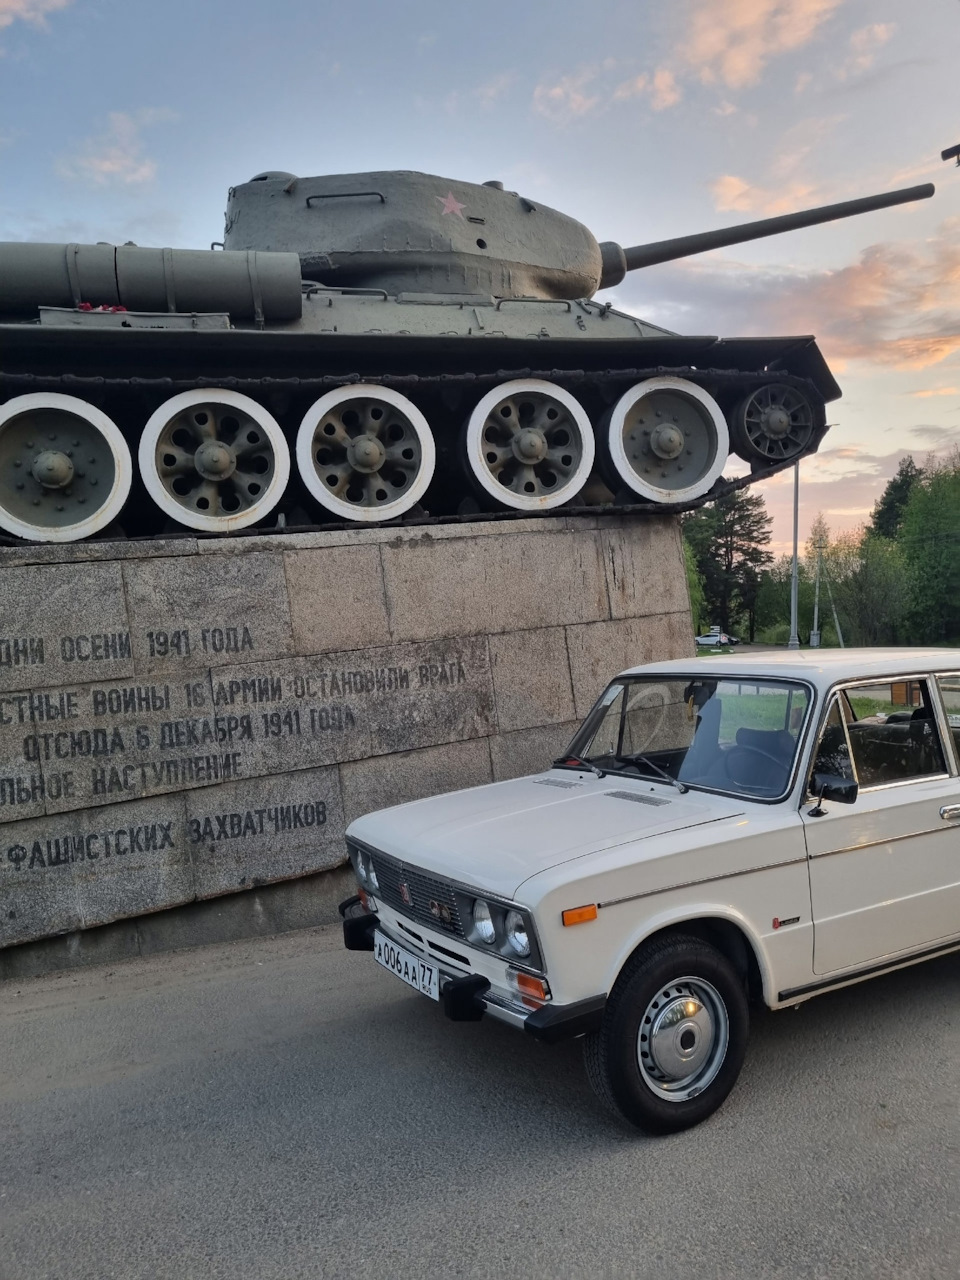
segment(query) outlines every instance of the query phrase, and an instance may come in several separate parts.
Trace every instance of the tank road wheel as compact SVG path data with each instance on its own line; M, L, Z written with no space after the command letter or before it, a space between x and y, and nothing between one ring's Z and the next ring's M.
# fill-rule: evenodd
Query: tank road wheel
M647 500L662 503L679 503L705 496L722 473L729 452L729 436L724 414L714 399L695 383L673 376L659 376L634 385L617 402L612 411L606 435L604 451L614 489L624 486Z
M594 465L595 443L590 421L580 403L565 389L540 379L522 379L500 384L481 399L468 419L466 443L468 464L478 484L500 505L519 510L536 511L554 508L572 499L584 486Z
M340 518L365 522L387 521L404 514L422 498L433 476L437 456L432 433L422 413L408 398L388 388L356 383L325 394L311 406L304 417L297 436L296 457L301 478L316 501Z
M290 463L288 446L274 417L254 400L230 390L207 388L181 393L162 404L149 418L140 440L139 462L142 478L151 497L164 512L180 524L205 532L224 533L250 526L265 517L279 502L289 478Z
M0 406L0 527L21 538L38 542L69 542L88 537L104 529L119 513L129 493L132 477L132 463L129 448L114 423L98 408L78 398L58 393L34 393L17 397Z
M731 437L734 450L742 458L751 462L771 463L791 460L801 455L809 444L814 430L814 407L800 391L782 384L774 384L757 388L738 405L731 418Z
M677 934L655 939L640 948L622 972L611 993L600 1030L585 1037L584 1058L588 1076L600 1099L631 1123L652 1133L675 1132L700 1122L718 1109L732 1088L743 1064L749 1031L749 1014L745 990L732 964L720 951L696 938Z

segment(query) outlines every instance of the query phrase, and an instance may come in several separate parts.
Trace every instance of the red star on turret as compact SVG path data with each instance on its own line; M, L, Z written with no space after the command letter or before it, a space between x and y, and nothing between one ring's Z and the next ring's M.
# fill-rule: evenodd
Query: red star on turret
M462 211L465 207L465 204L458 202L453 193L448 193L446 197L435 197L443 203L443 208L441 212L442 216L449 214L455 214L463 220L463 215Z

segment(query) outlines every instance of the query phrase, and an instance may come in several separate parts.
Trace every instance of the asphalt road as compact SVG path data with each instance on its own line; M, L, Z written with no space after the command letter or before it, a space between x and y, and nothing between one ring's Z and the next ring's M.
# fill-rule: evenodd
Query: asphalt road
M344 953L335 928L160 957L0 987L0 1278L94 1280L334 1277L683 1277L958 1277L960 1270L960 957L934 962L774 1015L758 1014L744 1075L722 1112L699 1128L665 1140L640 1137L601 1110L586 1085L577 1044L548 1049L497 1023L449 1024L434 1005L376 968L370 955Z

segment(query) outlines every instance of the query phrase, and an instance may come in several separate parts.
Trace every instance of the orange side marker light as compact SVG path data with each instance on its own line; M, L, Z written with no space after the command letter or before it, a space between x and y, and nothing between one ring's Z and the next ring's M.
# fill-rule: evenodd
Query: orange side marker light
M516 975L516 985L522 997L529 997L538 1002L543 1002L549 999L549 990L543 980L521 972Z
M598 914L598 909L596 904L590 904L562 911L562 922L565 927L596 920Z

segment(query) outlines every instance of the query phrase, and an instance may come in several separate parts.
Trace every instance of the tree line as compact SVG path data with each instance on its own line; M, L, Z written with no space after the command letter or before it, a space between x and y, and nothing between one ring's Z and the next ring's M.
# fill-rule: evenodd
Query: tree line
M807 643L813 624L819 562L819 621L822 645L839 644L838 626L846 645L960 644L960 447L945 459L929 459L922 467L908 454L874 506L870 520L858 529L833 535L821 514L817 516L799 563L798 627L801 643ZM791 555L775 558L769 549L772 523L761 494L744 488L684 517L683 531L688 583L697 635L713 625L750 641L786 643L790 629Z

